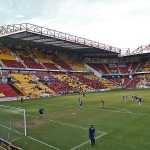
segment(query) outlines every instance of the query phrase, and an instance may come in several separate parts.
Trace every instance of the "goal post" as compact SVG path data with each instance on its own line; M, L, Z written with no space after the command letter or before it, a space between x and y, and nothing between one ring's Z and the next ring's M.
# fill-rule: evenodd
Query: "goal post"
M0 105L0 138L2 138L6 140L11 142L13 140L18 139L18 136L25 136L27 135L26 124L26 118L25 109L18 108L16 107L12 107L4 105Z

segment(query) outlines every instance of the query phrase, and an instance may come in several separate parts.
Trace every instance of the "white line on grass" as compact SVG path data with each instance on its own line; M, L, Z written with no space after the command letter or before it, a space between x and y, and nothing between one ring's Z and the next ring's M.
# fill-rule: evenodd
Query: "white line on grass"
M23 136L33 140L47 146L56 150L60 150L60 149L48 144L37 139L33 138L29 136L24 136L24 134L13 129L6 126L4 126L0 124L1 127L11 130L21 135L23 135ZM17 140L19 140L18 138ZM12 140L11 142L13 142ZM20 139L21 139L21 138L20 137ZM15 141L15 140L14 139L14 141Z
M11 128L3 125L1 123L0 126L9 130L11 130L19 134L24 135L24 134Z
M86 128L79 126L71 124L58 121L49 119L47 118L42 118L45 120L55 122L61 124L62 124L73 127L85 130L88 130L88 128ZM25 115L27 116L35 118L39 118L40 117L29 115ZM104 133L106 132L98 131L96 132L100 133Z
M31 139L42 144L47 146L56 150L60 150L60 149L46 143L36 139L29 136L25 136L28 137L30 139Z
M24 136L20 137L9 142L11 143L15 141L20 140L22 138L24 138L22 137Z
M103 108L105 109L94 109L95 110L108 111L118 113L118 112L121 113L129 114L138 115L150 116L150 114L141 113L137 113L129 111L124 111L114 110L110 110ZM83 109L88 109L86 110L91 109L92 109L94 108L87 107L89 108L85 107L80 108Z
M112 108L120 110L127 112L131 112L129 110L125 108L115 107L106 107L108 108ZM96 105L95 107L97 107Z
M138 115L149 116L150 118L150 114L140 113L132 112L126 109L119 108L115 107L114 108L119 109L122 111L116 110L104 109L106 108L102 109L101 108L99 109L95 109L93 108L98 106L93 106L91 107L83 107L80 109L85 109L90 110L91 109L104 111L108 111L118 113L123 113L127 114ZM55 105L57 106L66 107L79 108L74 106L68 105L69 106L66 105ZM109 108L113 108L114 107L107 107Z
M108 111L115 112L128 113L132 113L132 112L126 109L122 108L112 107L107 107L110 108L114 108L119 110L112 110L100 109L102 108L98 109L93 109L96 108L100 108L97 106L93 106L91 107L83 107L80 109L92 109L97 110ZM65 107L78 108L77 106L66 105L62 105L50 104L46 104L49 105L60 107ZM119 111L120 110L122 111Z
M95 109L93 110L97 110L114 112L119 113L117 112L122 113L126 113L136 115L141 115L150 116L149 114L141 113L136 113L132 112L127 109L120 108L118 107L119 108L115 107L107 107L109 108L113 108L120 109L118 110L108 110L109 109L106 110L105 108L103 109L99 108L101 109ZM49 104L45 104L47 105L51 105L61 107L69 107L74 108L78 108L80 107L68 105L63 105ZM98 108L98 106L92 106L91 108L89 107L81 107L84 109L92 109L95 107ZM121 110L120 112L119 110Z
M101 109L101 111L108 111L118 113L128 114L137 115L146 116L150 117L150 114L140 113L133 112L129 111L115 111L111 110ZM84 108L87 109L92 109L90 108ZM99 109L94 109L97 110Z
M89 140L85 142L70 149L70 150L74 150L90 142ZM106 134L108 133L103 133L103 134L96 137L95 139L97 139L105 135Z

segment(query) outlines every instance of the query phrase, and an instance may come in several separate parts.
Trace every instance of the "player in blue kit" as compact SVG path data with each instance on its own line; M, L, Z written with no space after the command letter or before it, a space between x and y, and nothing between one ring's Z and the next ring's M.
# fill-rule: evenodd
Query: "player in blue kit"
M89 129L89 138L91 142L91 146L95 145L95 128L92 124Z

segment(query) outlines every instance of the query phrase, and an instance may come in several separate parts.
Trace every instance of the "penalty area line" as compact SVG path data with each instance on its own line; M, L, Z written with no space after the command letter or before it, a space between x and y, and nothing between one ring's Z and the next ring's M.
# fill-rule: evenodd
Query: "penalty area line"
M56 150L60 150L60 149L48 144L37 139L33 138L29 136L25 136L28 138L42 144L47 146Z
M19 140L25 136L21 136L23 137L20 137L9 142L11 143L16 141Z
M90 142L90 140L86 141L83 143L72 148L69 150L74 150ZM96 139L100 138L108 133L104 133L100 135L95 138Z
M60 150L60 149L46 143L34 138L27 135L26 137L23 133L22 133L8 127L4 126L0 124L0 127L7 128L5 129L11 130L21 135L23 135L23 137L15 139L18 140L19 140L24 137L31 139L37 142L47 146L56 150ZM12 141L10 142L12 142L16 141L14 140Z

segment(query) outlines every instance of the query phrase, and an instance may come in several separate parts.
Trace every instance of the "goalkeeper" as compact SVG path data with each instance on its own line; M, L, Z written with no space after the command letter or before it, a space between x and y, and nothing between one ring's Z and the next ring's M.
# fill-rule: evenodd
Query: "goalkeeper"
M43 116L45 110L42 108L39 108L39 111L40 117L44 117Z

